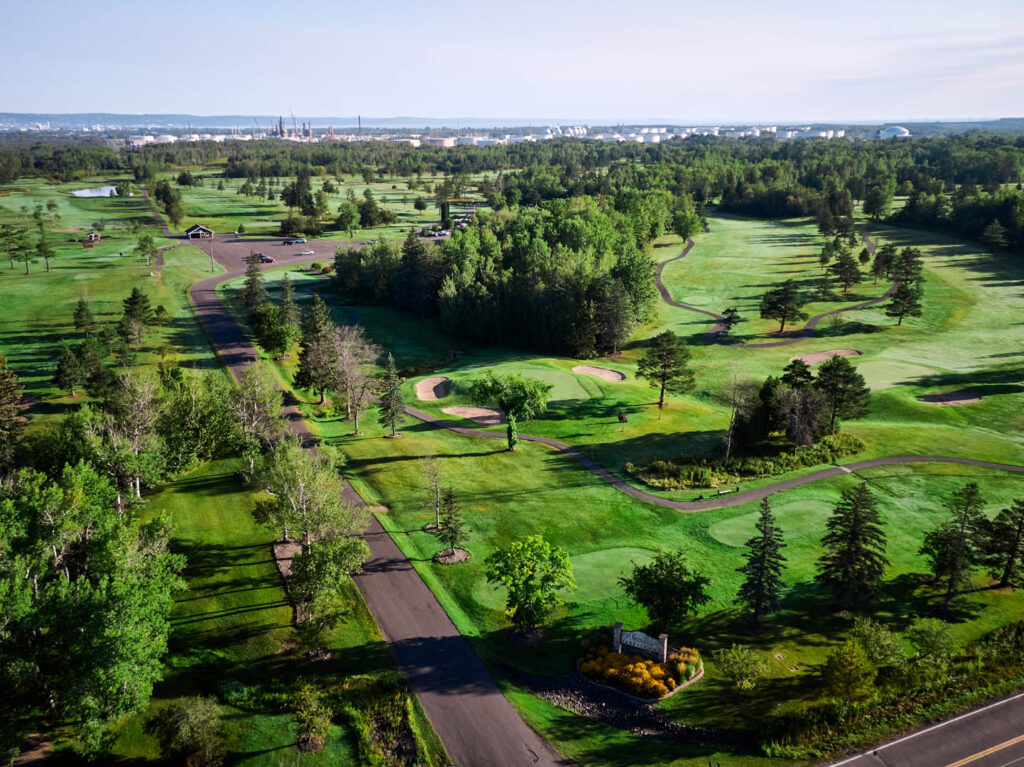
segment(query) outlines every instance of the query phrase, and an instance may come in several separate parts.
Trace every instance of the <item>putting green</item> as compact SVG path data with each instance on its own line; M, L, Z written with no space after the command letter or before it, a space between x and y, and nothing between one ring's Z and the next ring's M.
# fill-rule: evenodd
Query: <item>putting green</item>
M833 504L823 501L805 500L789 504L785 504L773 509L777 520L782 529L787 541L812 536L820 536L824 530L824 521L833 511ZM759 511L752 511L747 513L716 522L709 529L710 534L718 541L728 546L741 547L754 535Z
M688 295L679 300L682 303L693 306L707 306L714 303L715 299L710 296L702 294L697 294L693 295Z

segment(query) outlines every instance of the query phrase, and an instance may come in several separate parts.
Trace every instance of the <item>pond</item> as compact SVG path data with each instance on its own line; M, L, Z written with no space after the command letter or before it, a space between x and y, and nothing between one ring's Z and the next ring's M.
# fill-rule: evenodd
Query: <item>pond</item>
M75 190L71 194L76 197L105 197L116 196L115 188L112 184L99 187Z

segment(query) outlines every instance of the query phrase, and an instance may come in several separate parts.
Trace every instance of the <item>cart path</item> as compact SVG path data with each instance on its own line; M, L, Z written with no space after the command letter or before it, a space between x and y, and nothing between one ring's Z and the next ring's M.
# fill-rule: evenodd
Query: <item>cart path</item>
M807 323L790 337L778 341L758 343L735 343L730 346L745 348L771 348L787 346L801 342L811 337L820 321L828 317L878 304L890 298L898 287L898 281L894 281L884 294L880 297L845 307L822 313L810 318ZM704 335L718 337L725 329L722 316L713 312L677 302L672 298L662 280L663 268L670 263L683 259L696 244L690 237L686 246L680 255L664 261L658 265L655 276L656 286L664 301L672 306L703 314L716 320L717 324L707 331ZM868 251L873 254L876 247L870 237L870 231L864 231L862 237Z
M411 564L374 515L364 537L370 549L370 557L354 580L403 672L455 766L497 765L553 767L568 764L536 733L527 726L496 685L492 677ZM245 261L223 255L229 248L221 247L219 261L228 271L193 284L189 292L197 314L223 362L236 380L243 369L259 356L218 295L217 286L244 273ZM308 447L317 443L295 406L287 408L291 431ZM344 480L344 500L365 507L364 499ZM289 263L304 263L324 256L289 259Z

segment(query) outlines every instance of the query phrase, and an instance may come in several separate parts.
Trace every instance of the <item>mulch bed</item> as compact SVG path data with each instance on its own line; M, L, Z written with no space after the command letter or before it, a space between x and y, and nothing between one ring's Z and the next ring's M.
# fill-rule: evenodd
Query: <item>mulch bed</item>
M446 549L435 555L435 558L439 563L447 565L456 564L468 560L470 553L466 550L456 547L453 551Z
M543 700L587 718L638 736L655 737L679 743L706 745L736 745L738 735L705 727L680 724L664 717L657 708L656 702L645 702L608 687L593 684L577 671L556 677L545 677L528 674L508 666L500 665L500 672L515 684L526 687Z

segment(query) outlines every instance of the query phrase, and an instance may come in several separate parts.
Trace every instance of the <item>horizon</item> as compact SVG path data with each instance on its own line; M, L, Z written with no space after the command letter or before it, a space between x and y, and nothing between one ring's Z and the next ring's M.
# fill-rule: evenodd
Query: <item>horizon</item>
M46 29L46 58L40 57L38 36L15 34L0 52L4 111L34 114L114 113L119 114L389 114L448 120L453 102L474 120L525 120L490 115L585 115L581 117L527 118L539 122L700 124L949 122L998 118L1010 104L1024 102L1024 35L1010 31L1024 27L1024 7L1012 0L979 0L968 7L950 0L935 0L926 16L916 9L868 0L854 8L822 8L806 0L782 0L769 8L751 0L735 0L723 8L689 8L654 0L623 25L618 5L572 1L554 7L532 0L514 7L458 1L418 19L415 5L401 1L386 7L345 7L319 0L302 2L282 25L277 5L267 2L177 3L170 30L164 4L136 5L114 0L95 6L5 0L8 29ZM92 28L100 29L118 46L98 51ZM184 37L176 26L200 18ZM634 115L683 115L655 120ZM415 24L396 24L407 12Z

